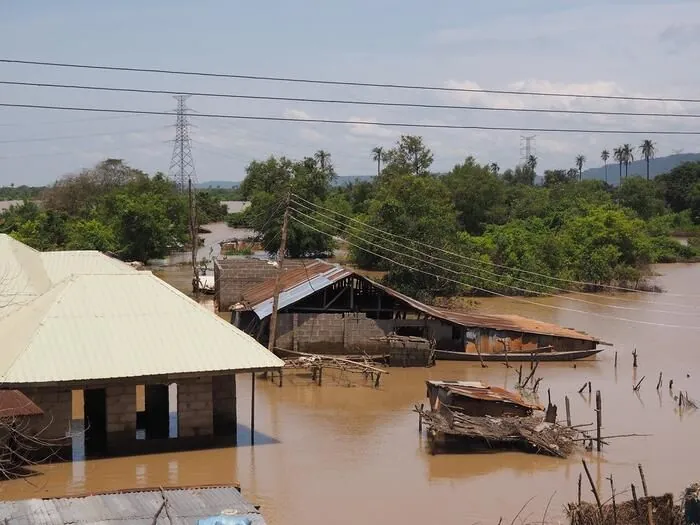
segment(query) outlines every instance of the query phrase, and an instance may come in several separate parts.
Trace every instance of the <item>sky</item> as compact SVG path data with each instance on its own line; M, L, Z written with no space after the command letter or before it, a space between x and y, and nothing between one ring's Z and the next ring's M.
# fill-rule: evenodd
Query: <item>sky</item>
M502 0L498 2L443 0L431 4L414 0L198 1L164 0L104 2L35 0L28 2L0 1L0 58L350 81L611 95L700 98L700 1L659 0ZM576 154L586 155L588 168L600 165L600 152L626 142L635 145L648 138L657 143L657 155L700 151L700 136L664 136L659 131L700 130L700 119L542 114L426 108L391 108L197 97L190 97L193 149L198 181L243 179L248 162L275 154L299 159L320 149L330 151L338 175L368 175L377 171L369 152L375 146L391 147L402 134L420 134L435 154L434 171L444 171L472 155L481 163L497 162L504 170L520 161L522 131L497 131L417 129L361 125L362 121L486 126L609 129L649 132L641 134L538 133L533 144L539 170L573 167ZM111 157L151 173L170 169L175 116L132 116L0 107L0 185L42 185ZM261 95L520 108L573 109L700 114L700 103L616 101L332 86L43 67L0 63L0 80L83 84L116 87ZM170 95L114 93L0 85L0 103L81 106L174 112L175 101ZM196 113L351 120L359 124L328 124L210 119Z

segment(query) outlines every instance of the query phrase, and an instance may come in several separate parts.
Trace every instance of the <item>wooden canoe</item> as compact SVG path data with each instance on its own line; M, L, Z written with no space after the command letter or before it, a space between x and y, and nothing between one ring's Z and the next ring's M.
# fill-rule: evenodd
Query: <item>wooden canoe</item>
M537 361L544 362L569 361L587 358L596 355L604 349L591 349L589 350L563 351L539 352L535 353L514 352L506 354L504 353L482 353L481 356L477 353L469 352L458 352L442 350L435 350L435 356L437 360L466 361L480 362L478 361L523 362Z

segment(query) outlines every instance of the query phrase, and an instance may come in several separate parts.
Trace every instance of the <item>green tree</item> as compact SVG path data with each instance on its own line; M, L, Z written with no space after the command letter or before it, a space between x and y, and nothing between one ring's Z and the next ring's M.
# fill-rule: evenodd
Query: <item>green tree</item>
M654 158L655 152L655 144L650 139L645 139L639 147L641 153L646 162L646 176L647 180L650 180L650 159Z
M385 159L386 155L385 155L383 147L377 146L372 149L372 153L371 157L373 161L377 163L377 177L381 176L381 164Z
M623 161L625 165L625 179L628 175L629 164L634 161L634 151L633 147L629 144L623 144L622 149Z
M696 183L700 182L700 162L688 162L680 165L674 168L668 173L660 175L655 178L654 182L660 186L665 201L674 212L679 212L691 208L691 203L690 194Z
M581 155L576 156L575 162L578 172L580 182L582 179L582 170L586 160L585 156L581 154Z
M619 166L619 181L618 185L622 183L622 167L625 162L625 155L622 147L621 146L614 149L613 155L614 159L618 162Z
M506 214L505 203L505 187L503 181L496 176L489 166L480 166L473 157L468 157L464 163L456 165L444 178L446 184L452 194L455 207L458 211L460 227L472 234L481 234L485 229L487 224L503 222Z
M662 194L657 185L650 181L637 176L633 176L625 179L618 189L617 196L620 204L635 211L640 218L647 220L663 213L665 207Z
M608 173L607 162L610 157L610 152L606 149L604 149L601 153L601 161L602 159L604 163L605 173L605 181L607 184L608 180Z
M402 135L397 142L396 146L388 151L386 156L387 162L384 171L392 175L409 173L415 176L423 176L431 174L429 170L434 158L432 152L424 144L422 137L418 136Z
M314 155L314 159L318 162L321 170L324 171L332 169L331 162L331 154L322 149L317 151Z
M84 220L86 219L78 219L70 222L67 227L67 240L65 248L69 250L95 250L103 252L109 252L117 250L117 244L114 232L111 227L96 219Z

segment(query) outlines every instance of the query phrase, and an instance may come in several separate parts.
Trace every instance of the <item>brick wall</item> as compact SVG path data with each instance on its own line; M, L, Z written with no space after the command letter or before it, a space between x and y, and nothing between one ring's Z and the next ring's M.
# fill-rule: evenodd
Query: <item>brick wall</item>
M279 314L279 334L276 342L279 347L302 352L334 354L369 352L367 353L379 353L383 351L370 339L373 337L380 337L387 334L393 326L393 320L377 320L369 319L362 313L334 314L298 313L294 314Z
M276 267L262 260L252 258L239 257L226 259L216 259L214 265L215 287L215 298L219 311L228 311L230 307L240 301L245 290L253 286L275 277L276 273ZM301 267L305 261L296 259L286 259L284 263L285 270Z
M135 440L136 427L136 385L127 385L118 384L105 387L106 397L106 410L108 441L109 448L118 446L119 444L131 442Z
M214 434L218 436L231 436L235 434L237 426L236 399L236 375L212 376L213 427Z
M178 382L178 437L184 437L213 435L213 413L212 380L211 376L191 379L183 379Z
M69 388L46 387L45 388L37 387L22 389L22 392L44 411L44 415L30 418L29 426L29 430L35 432L42 431L40 437L47 439L53 439L64 438L67 434L70 428L70 422L72 418L72 392Z

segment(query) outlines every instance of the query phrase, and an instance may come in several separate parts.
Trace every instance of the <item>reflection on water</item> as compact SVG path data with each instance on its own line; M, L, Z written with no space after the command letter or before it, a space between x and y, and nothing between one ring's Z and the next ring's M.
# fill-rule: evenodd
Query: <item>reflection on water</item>
M240 435L238 447L39 466L40 475L26 481L14 481L0 484L0 497L13 498L54 495L130 487L241 482L245 495L261 507L270 523L277 525L357 524L358 516L380 516L385 523L438 523L447 525L512 519L526 501L535 497L521 516L525 521L540 521L548 500L554 494L547 518L550 523L561 519L563 505L576 497L577 478L581 471L580 456L564 460L514 452L430 456L424 436L419 436L413 405L425 401L425 379L480 379L499 386L513 387L517 374L494 362L485 369L466 363L441 362L431 369L392 369L377 391L357 379L325 373L323 387L313 385L307 376L286 374L284 388L262 380L257 382L256 404L256 447L249 447L249 435ZM593 362L541 364L536 375L543 378L539 394L546 403L547 389L562 413L564 395L570 398L573 424L594 423L595 390L603 392L603 434L650 433L649 437L612 440L602 454L585 453L593 477L606 499L609 495L608 476L613 475L619 491L638 480L637 463L643 463L650 491L679 493L687 483L697 480L696 450L700 426L700 413L680 410L668 389L668 379L674 379L674 392L687 391L692 398L700 398L700 388L693 375L700 372L694 331L628 323L613 319L617 316L658 323L697 326L697 317L649 312L651 308L700 313L700 266L672 265L662 268L667 274L661 281L670 293L695 294L699 297L641 296L633 302L615 302L609 297L588 298L598 304L580 304L563 297L542 299L545 304L600 313L608 317L595 317L502 299L481 301L484 308L491 311L517 313L583 329L617 345ZM246 374L238 379L239 424L248 426L250 414L250 379ZM606 304L622 304L641 309L618 312L602 307ZM633 371L631 353L635 347L639 354L639 369ZM577 391L586 381L592 381L593 393ZM664 386L657 392L655 382L663 370ZM643 376L647 376L638 393L631 386ZM614 351L618 351L618 369L613 368ZM676 303L684 306L662 305L658 302Z

